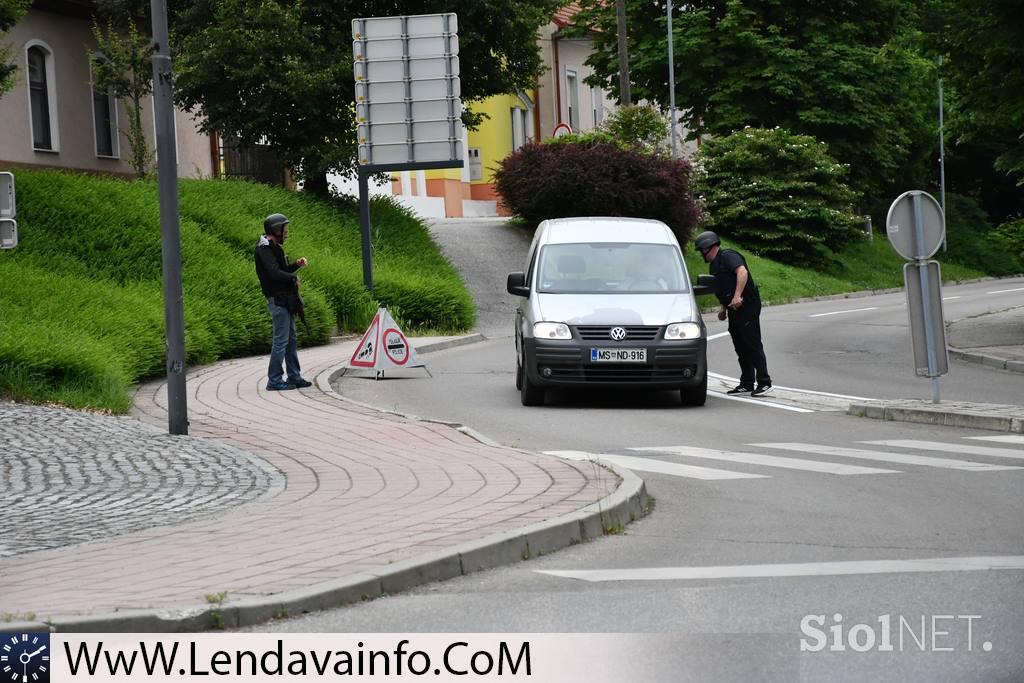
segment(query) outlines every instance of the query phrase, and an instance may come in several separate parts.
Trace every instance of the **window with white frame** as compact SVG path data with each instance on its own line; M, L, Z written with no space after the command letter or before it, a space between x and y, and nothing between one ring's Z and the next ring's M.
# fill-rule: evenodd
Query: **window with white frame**
M527 128L526 124L527 114L526 109L514 107L511 108L512 130L512 141L513 151L517 150L525 144L527 140Z
M594 127L598 127L603 121L603 109L604 93L600 87L595 86L591 88L591 95L593 119L593 123Z
M39 41L30 41L26 46L27 80L33 149L41 151L57 151L59 147L59 137L57 127L55 73L53 52L46 44Z
M568 114L568 122L574 133L579 131L579 97L578 76L576 70L566 68L566 87Z
M117 100L110 91L101 91L93 84L92 91L95 148L97 157L119 158L118 123Z

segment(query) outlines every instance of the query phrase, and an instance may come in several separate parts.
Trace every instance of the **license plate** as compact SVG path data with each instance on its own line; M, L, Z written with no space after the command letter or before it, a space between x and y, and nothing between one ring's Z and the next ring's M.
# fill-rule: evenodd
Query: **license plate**
M639 349L631 348L591 348L591 362L635 363L645 363L647 360L647 349L643 348Z

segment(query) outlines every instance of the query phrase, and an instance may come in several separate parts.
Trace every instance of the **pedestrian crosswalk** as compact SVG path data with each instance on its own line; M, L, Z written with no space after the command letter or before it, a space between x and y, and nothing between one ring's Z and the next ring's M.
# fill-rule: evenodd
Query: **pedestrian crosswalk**
M1024 437L1008 436L994 437L968 437L952 442L912 440L888 440L864 441L842 446L826 444L785 442L753 443L737 450L723 450L680 445L636 447L623 449L638 455L615 453L592 453L581 451L547 451L551 455L576 460L598 459L627 469L707 481L770 478L777 475L776 470L791 470L824 475L853 475L898 474L909 471L926 469L951 470L966 473L1024 471L1024 449L1012 446L1024 446ZM764 451L793 453L795 457L786 457ZM886 467L868 466L862 463L884 463ZM695 463L713 461L715 468ZM977 445L979 440L998 445ZM997 462L987 462L982 458L995 458ZM743 466L755 466L752 472ZM861 444L873 446L865 449Z

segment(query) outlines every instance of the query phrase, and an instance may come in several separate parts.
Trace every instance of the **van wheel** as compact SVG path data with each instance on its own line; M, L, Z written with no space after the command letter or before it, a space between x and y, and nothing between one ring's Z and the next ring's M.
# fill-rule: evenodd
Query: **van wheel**
M707 374L705 373L701 384L695 387L680 388L681 402L682 406L702 406L706 404L707 390Z
M522 406L541 406L544 404L546 391L543 387L535 385L531 382L528 374L524 370L522 373L522 378L520 390Z
M516 366L515 381L515 385L517 390L522 390L523 381L523 377L524 373L522 363L517 359Z

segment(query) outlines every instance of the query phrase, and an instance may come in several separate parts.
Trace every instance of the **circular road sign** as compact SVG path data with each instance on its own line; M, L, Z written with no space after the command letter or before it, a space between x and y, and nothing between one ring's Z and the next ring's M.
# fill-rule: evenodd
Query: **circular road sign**
M945 237L945 224L943 212L938 202L928 193L921 191L908 191L898 197L891 206L887 214L886 227L888 240L898 254L907 259L928 259L939 249ZM915 203L920 214L921 229L919 236L916 223Z
M559 123L555 128L553 132L553 137L557 138L572 134L573 132L571 126L565 123Z
M409 358L409 346L407 341L403 334L398 330L394 328L389 328L384 332L383 339L385 352L391 361L400 366L405 365Z

